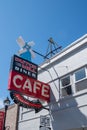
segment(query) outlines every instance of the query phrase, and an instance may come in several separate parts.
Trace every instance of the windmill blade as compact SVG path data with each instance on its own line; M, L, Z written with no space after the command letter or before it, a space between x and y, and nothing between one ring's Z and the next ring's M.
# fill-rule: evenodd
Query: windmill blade
M26 43L30 46L34 46L35 45L34 41L33 41Z
M17 40L16 40L18 44L20 47L21 48L25 45L25 41L23 40L22 36L19 36Z
M18 54L19 56L27 51L26 48L24 49L20 49L18 52Z
M29 50L31 54L32 58L35 58L35 53L31 50L33 49L29 49Z

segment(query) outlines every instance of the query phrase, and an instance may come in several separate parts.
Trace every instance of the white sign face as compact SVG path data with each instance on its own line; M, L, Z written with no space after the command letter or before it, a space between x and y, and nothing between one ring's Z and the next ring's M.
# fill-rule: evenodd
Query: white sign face
M50 126L50 118L48 117L46 117L46 126Z
M46 127L45 126L41 126L40 129L41 130L46 130Z
M45 116L41 116L40 119L40 126L45 126L49 127L50 125L50 118Z
M49 127L42 126L41 125L40 130L51 130L51 128Z

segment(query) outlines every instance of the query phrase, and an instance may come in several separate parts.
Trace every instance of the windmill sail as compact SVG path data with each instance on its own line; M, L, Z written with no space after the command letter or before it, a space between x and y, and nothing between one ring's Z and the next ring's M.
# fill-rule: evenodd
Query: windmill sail
M25 42L21 36L17 39L17 42L20 47L21 48L25 46Z
M17 39L17 42L21 49L18 51L18 55L27 60L31 61L31 57L34 58L35 56L34 52L32 51L31 46L33 46L35 43L33 41L26 43L21 36Z

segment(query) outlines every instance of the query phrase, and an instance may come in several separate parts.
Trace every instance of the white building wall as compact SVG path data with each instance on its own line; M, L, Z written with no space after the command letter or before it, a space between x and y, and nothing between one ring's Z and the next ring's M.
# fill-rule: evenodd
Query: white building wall
M19 128L18 130L29 130L27 129L34 130L39 130L40 122L40 116L43 115L50 117L50 126L52 130L79 130L84 128L86 130L87 128L87 86L86 84L87 82L85 82L85 89L84 89L80 91L76 92L76 86L74 76L74 72L79 69L77 68L85 67L87 71L87 35L84 35L83 37L73 43L58 54L48 61L47 61L41 65L40 66L38 75L38 79L43 82L50 83L51 93L50 103L46 105L49 107L50 111L44 110L40 111L39 113L35 113L34 110L29 109L27 110L22 108L20 109ZM72 89L73 92L72 95L62 97L61 88L60 80L63 76L67 76L65 75L71 75L71 79ZM84 86L84 81L83 84Z
M52 116L53 117L52 121L53 129L56 129L57 130L57 128L63 130L68 130L78 128L87 127L87 100L86 102L87 96L87 91L85 92L84 92L80 94L79 94L76 96L70 97L72 98L61 99L59 103L60 105L59 109L57 106L57 104L53 105L53 109Z

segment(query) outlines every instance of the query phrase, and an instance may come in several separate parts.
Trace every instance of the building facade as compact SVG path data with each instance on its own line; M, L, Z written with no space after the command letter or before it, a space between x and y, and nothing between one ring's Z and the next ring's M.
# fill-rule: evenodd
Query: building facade
M9 106L8 107L6 114L5 125L5 130L17 130L18 128L17 129L18 125L18 114L19 116L18 112L19 110L18 106L19 105L13 104ZM5 111L4 108L2 109L0 109L0 111Z
M51 130L87 130L87 34L84 36L72 43L64 49L59 53L54 56L49 60L47 60L42 64L39 66L38 73L38 79L43 82L48 83L50 86L50 103L46 104L48 103L43 102L43 105L47 108L49 108L49 110L44 109L37 113L35 113L34 109L26 109L22 107L20 107L20 111L18 125L18 130Z

